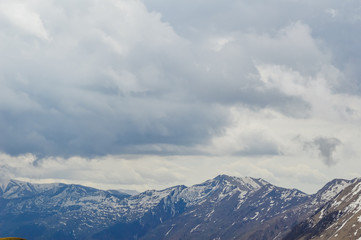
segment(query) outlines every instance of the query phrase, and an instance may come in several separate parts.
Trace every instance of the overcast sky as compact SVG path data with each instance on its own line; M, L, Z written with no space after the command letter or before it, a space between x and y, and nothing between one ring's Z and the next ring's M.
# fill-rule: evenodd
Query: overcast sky
M79 183L101 188L158 189L178 184L192 185L224 173L236 176L260 177L274 184L285 187L295 187L308 193L313 193L331 179L361 177L361 3L357 0L194 0L190 1L150 0L0 0L0 174L3 180L13 178L36 182L56 182Z

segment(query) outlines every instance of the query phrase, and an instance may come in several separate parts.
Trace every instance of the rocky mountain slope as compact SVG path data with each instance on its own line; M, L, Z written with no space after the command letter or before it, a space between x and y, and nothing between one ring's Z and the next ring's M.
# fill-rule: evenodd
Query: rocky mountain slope
M151 190L133 196L115 191L105 191L78 185L54 184L33 184L12 180L0 187L0 236L16 236L32 239L171 239L281 239L289 233L294 226L311 216L320 208L330 203L353 185L357 181L335 180L329 183L317 193L313 195L308 195L296 189L286 189L275 186L263 180L248 177L240 178L221 175L213 179L190 187L182 186L176 186L159 191ZM323 214L329 214L324 209Z
M236 178L223 175L199 185L194 186L184 190L180 197L186 200L186 210L179 216L161 224L146 234L142 239L154 239L158 236L163 236L163 239L242 239L252 239L273 238L279 234L279 229L287 229L291 226L287 223L297 221L297 211L294 213L288 210L308 200L309 196L295 189L285 189L274 186L260 179L248 178ZM194 193L205 193L195 198L192 197Z
M78 185L54 184L32 184L14 180L11 180L3 190L0 196L0 234L9 236L23 236L30 239L62 239L67 238L71 239L89 232L90 229L100 229L115 223L121 217L120 212L127 211L122 208L121 201L130 195L114 195L108 192Z
M336 196L331 199L313 215L297 225L287 236L286 239L361 239L361 179L355 179L350 182L344 182L343 186L346 186Z

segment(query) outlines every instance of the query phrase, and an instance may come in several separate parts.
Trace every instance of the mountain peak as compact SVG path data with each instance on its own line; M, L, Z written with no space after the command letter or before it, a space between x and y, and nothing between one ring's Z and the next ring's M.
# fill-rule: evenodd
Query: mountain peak
M341 179L335 179L329 182L321 189L316 193L317 198L314 200L317 201L320 203L325 203L329 201L339 194L341 191L350 185L356 182L357 182L358 179L356 178L351 180Z
M221 174L217 176L213 179L218 180L228 180L236 178L235 177L224 174Z
M0 191L5 191L6 188L10 180L8 179L4 180L6 179L1 179L0 182Z
M223 175L219 175L212 180L208 180L210 181L214 181L227 183L233 185L237 185L242 190L253 190L258 189L263 186L269 184L268 182L260 178L253 178L248 176L242 177L228 176L230 175L221 174Z

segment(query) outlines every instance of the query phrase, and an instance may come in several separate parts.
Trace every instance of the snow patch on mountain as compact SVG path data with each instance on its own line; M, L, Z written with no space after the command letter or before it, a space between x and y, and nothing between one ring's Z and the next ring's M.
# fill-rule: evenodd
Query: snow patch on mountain
M201 202L206 198L217 193L217 198L213 201L220 201L224 198L232 195L236 193L240 193L240 199L242 199L247 193L255 191L259 189L263 186L269 183L261 179L256 179L249 177L239 178L241 177L232 177L225 175L220 175L215 178L207 181L201 184L194 185L183 190L179 196L179 198L183 198L187 203L189 205L199 204Z
M58 183L54 184L33 184L15 180L9 181L0 196L3 200L4 206L1 211L2 216L40 213L44 215L35 222L50 229L56 228L64 232L72 231L73 236L79 236L120 223L126 228L132 224L139 224L146 227L146 221L152 221L152 224L164 224L165 230L161 234L170 238L179 232L180 226L185 222L190 223L186 228L187 234L200 234L204 231L213 231L218 229L218 222L225 222L236 232L244 224L250 229L263 223L272 224L273 219L286 228L290 227L288 222L297 221L299 217L314 212L319 206L320 202L332 199L346 187L350 185L352 181L342 180L336 180L328 184L315 195L308 195L296 189L288 189L275 186L261 179L246 177L233 177L225 175L220 175L212 179L189 187L183 186L176 186L161 190L150 190L132 196L112 190L105 191L74 184L70 185ZM166 221L176 216L183 216L185 221L171 222L167 226ZM348 208L360 209L361 200L352 203ZM354 188L354 192L361 191L361 185ZM307 212L303 209L308 205ZM208 224L200 224L205 221Z
M318 202L323 203L325 203L331 200L335 197L344 189L352 184L358 180L356 179L349 180L341 179L336 179L326 184L316 195L317 196L318 196L314 201L314 203Z

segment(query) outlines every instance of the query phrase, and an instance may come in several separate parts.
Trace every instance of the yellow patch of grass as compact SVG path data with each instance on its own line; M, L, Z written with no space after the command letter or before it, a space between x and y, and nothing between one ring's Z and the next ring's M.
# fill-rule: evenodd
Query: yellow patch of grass
M13 237L9 237L5 238L0 238L0 240L25 240L27 239Z

